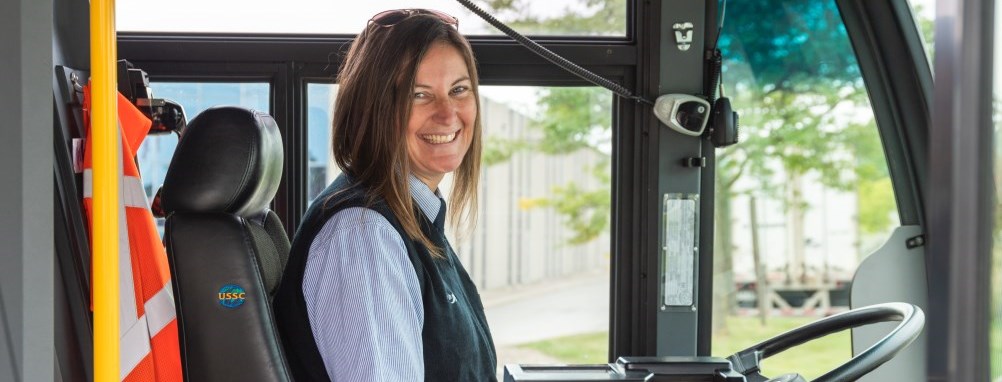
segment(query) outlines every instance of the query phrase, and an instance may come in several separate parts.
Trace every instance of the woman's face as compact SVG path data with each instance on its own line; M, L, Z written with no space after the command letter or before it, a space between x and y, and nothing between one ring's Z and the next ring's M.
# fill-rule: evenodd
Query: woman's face
M444 175L457 169L460 165L471 143L477 112L477 105L471 79L465 60L458 50L449 44L439 42L430 47L418 66L411 99L412 109L407 128L407 144L413 173L432 189L436 188Z

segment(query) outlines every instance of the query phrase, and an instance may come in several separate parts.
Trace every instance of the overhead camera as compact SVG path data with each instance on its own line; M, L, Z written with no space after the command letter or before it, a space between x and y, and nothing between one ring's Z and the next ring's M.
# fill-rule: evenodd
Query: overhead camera
M732 108L728 98L722 97L716 100L712 108L709 102L701 97L684 94L666 94L657 98L654 107L654 114L660 121L673 130L686 135L697 137L702 135L709 125L710 130L706 135L715 147L725 147L737 143L739 139L738 130L738 114Z
M702 98L685 94L666 94L657 98L654 107L654 113L656 117L668 127L680 133L691 136L701 136L706 127L707 122L710 118L711 108L709 102Z

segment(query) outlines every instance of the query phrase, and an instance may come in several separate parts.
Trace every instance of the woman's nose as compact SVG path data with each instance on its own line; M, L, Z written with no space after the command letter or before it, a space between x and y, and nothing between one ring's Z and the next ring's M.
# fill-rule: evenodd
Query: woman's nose
M445 124L452 124L457 117L457 106L454 100L449 97L439 97L436 103L434 116L436 121Z

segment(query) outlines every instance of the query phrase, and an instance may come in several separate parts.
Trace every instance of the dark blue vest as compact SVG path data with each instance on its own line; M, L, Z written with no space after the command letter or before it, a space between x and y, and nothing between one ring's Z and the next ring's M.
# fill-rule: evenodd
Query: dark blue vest
M352 207L365 207L375 210L388 220L403 239L420 284L424 309L424 321L422 334L425 369L424 381L496 381L496 354L479 294L448 242L443 231L445 214L444 205L435 221L429 221L415 204L414 213L418 216L422 232L447 253L445 259L435 259L423 245L408 238L397 219L382 200L367 206L364 190L351 186L348 176L342 175L320 194L306 214L293 240L289 258L281 284L273 302L275 318L282 338L286 359L297 381L330 381L313 337L302 289L302 282L310 245L328 219L341 210ZM325 203L332 194L335 198Z

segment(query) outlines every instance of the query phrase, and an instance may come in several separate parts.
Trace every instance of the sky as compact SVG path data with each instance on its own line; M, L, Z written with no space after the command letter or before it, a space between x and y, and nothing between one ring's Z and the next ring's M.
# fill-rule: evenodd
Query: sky
M460 30L466 34L496 34L500 33L455 0L369 0L348 2L341 0L286 0L281 2L272 0L172 0L169 6L147 0L117 0L116 5L117 29L121 31L267 33L314 34L356 34L363 28L371 16L383 10L405 8L433 8L458 17ZM484 92L487 97L505 103L510 103L530 112L536 103L535 91L531 88L496 87ZM583 0L538 0L528 2L532 14L545 17L563 14L567 8L582 7ZM917 16L924 18L935 18L936 0L908 0L921 11ZM996 62L1002 62L1002 47L995 50ZM995 81L996 89L1002 89L1002 74ZM473 0L474 4L483 5L483 0ZM1002 20L1002 14L997 12L997 19Z
M500 34L455 0L370 0L346 2L339 0L286 0L281 2L272 0L172 0L169 4L144 0L117 0L117 30L124 31L217 32L298 33L333 33L354 34L360 32L373 15L386 9L415 8L428 8L440 10L458 18L461 32L471 34ZM581 0L548 0L530 2L530 9L533 14L543 16L561 14L567 7L580 6ZM481 6L484 2L473 0Z
M236 32L308 34L312 33L335 34L356 34L363 28L371 16L383 10L403 8L431 8L443 11L459 18L460 30L466 34L498 34L499 32L457 2L450 0L370 0L346 2L342 0L287 0L279 2L272 0L172 0L169 6L147 0L117 0L116 5L117 29L121 31L200 32ZM509 103L531 113L536 102L535 90L527 87L495 87L484 92L487 97L505 103ZM584 0L540 0L528 2L532 14L545 17L559 15L569 8L580 7ZM917 17L931 19L935 17L936 0L908 0L911 4L919 9ZM995 62L1002 63L1002 38L996 39ZM994 86L997 92L1002 92L1002 75L995 75ZM996 8L996 20L1002 20L1002 5ZM479 0L474 0L474 4L484 4Z
M118 0L116 4L116 22L118 31L197 32L226 32L283 33L298 34L311 33L334 34L354 34L360 32L374 14L387 9L414 8L430 8L440 10L458 18L460 30L465 34L496 34L500 33L456 1L446 0L370 0L349 2L330 0L287 0L280 2L269 0L172 0L169 7L146 0ZM534 115L538 110L536 89L531 87L494 86L482 89L483 96L508 105L526 115ZM580 6L581 0L547 0L530 2L530 13L540 16L557 16L569 7ZM482 1L473 0L475 4L482 5Z

